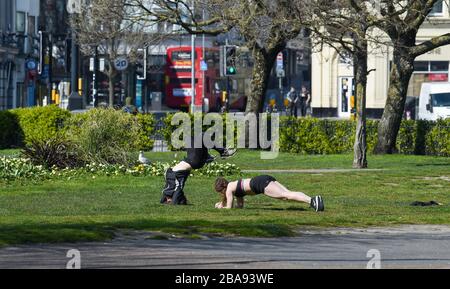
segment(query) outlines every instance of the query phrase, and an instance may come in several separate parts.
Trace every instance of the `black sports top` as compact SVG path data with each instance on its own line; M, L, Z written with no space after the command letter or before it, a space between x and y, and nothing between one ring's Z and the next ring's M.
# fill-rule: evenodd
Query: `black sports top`
M234 197L244 197L246 194L244 190L244 183L243 185L242 179L239 179L238 181L236 190L234 195L236 196Z
M262 175L250 179L250 189L256 194L264 194L265 187L266 188L269 184L269 183L277 180L273 177L268 175ZM239 179L237 185L237 187L235 193L235 197L244 197L246 194L244 188L244 184L242 180L243 179Z

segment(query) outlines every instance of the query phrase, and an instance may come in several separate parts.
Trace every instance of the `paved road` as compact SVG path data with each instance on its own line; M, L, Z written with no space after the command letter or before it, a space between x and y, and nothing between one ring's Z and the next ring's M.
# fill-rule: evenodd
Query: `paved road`
M166 240L154 239L155 233L137 233L130 235L122 235L109 242L47 245L25 245L0 249L0 268L64 268L69 259L66 255L68 250L75 249L81 251L81 268L170 268L193 269L209 268L232 269L259 268L366 268L368 262L367 251L376 248L380 253L382 268L450 268L450 227L438 226L408 226L388 229L370 229L366 230L338 229L323 231L310 230L301 232L301 236L290 238L208 238L197 240L170 238Z

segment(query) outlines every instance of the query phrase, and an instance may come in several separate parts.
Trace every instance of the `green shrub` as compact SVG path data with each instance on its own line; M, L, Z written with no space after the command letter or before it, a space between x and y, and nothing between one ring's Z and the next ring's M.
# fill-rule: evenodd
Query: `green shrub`
M67 139L74 144L77 152L82 160L86 163L96 162L106 164L119 164L128 165L137 159L136 153L139 148L140 127L137 120L133 115L111 109L92 109L83 114L74 115L68 128Z
M3 149L17 147L21 145L23 141L23 132L20 126L18 117L10 111L0 111L0 149Z
M332 120L311 118L302 118L282 117L280 127L280 150L287 152L307 154L333 154L344 153L352 150L354 140L355 122L351 121Z
M11 110L10 112L17 116L21 130L23 131L24 139L25 144L30 144L32 140L40 141L44 141L64 134L65 126L65 122L69 119L71 115L69 111L60 108L54 105L50 105L43 107L22 108Z
M437 120L435 124L426 136L426 141L425 139L426 147L426 153L431 155L446 156L450 156L450 118L444 119L446 120L441 119Z
M39 140L32 140L22 151L22 157L28 159L35 165L41 165L47 168L57 167L58 168L73 168L81 165L81 162L71 143L67 141L60 137L56 138L52 138L45 141Z
M367 140L366 138L367 144L368 152L373 152L377 142L378 129L378 125L379 121L377 120L370 120L372 119L368 120L367 119L366 126Z
M401 124L397 138L397 149L399 153L406 154L424 155L426 152L426 139L427 135L433 127L435 123L431 121L421 120L403 120Z
M137 113L136 118L140 127L139 136L139 143L138 145L140 150L146 151L150 151L153 149L154 141L152 137L155 131L155 119L153 115L151 114L138 114Z
M404 120L401 125L397 136L397 148L399 153L406 154L414 154L415 152L415 144L417 129L416 122L413 120Z

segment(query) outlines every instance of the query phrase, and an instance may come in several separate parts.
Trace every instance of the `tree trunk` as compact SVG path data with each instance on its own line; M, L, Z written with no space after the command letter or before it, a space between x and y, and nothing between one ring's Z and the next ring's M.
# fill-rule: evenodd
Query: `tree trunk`
M264 100L271 71L277 55L282 49L278 49L268 52L267 53L264 49L256 48L253 51L253 56L254 64L252 72L252 90L250 95L247 100L246 113L258 113L263 111Z
M108 90L109 94L109 106L112 107L114 106L114 85L116 73L110 68L111 69L108 73L108 82L109 86Z
M414 57L410 55L407 49L395 46L394 51L388 94L383 114L378 126L378 140L374 152L378 154L391 154L395 152L396 148L396 140L403 115L409 81L414 69Z
M366 130L366 97L367 75L367 41L362 40L354 46L358 47L354 55L356 97L356 104L357 124L355 138L353 168L367 168L367 153Z
M114 81L113 77L110 77L109 80L109 106L112 107L114 106Z

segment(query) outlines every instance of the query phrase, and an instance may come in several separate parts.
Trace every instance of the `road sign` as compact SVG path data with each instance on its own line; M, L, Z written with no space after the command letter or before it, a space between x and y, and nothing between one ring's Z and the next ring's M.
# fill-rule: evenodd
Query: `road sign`
M89 71L93 72L94 70L94 64L95 60L94 57L91 57L89 63Z
M123 57L119 57L114 60L114 65L117 71L122 71L128 68L128 62L127 58Z
M276 60L276 69L278 70L282 70L283 68L283 53L281 52L279 53L278 54Z
M105 70L105 59L103 58L101 58L99 62L99 71L104 72Z
M26 68L29 70L33 70L37 68L37 64L34 60L30 59L31 60L27 60L26 64Z

